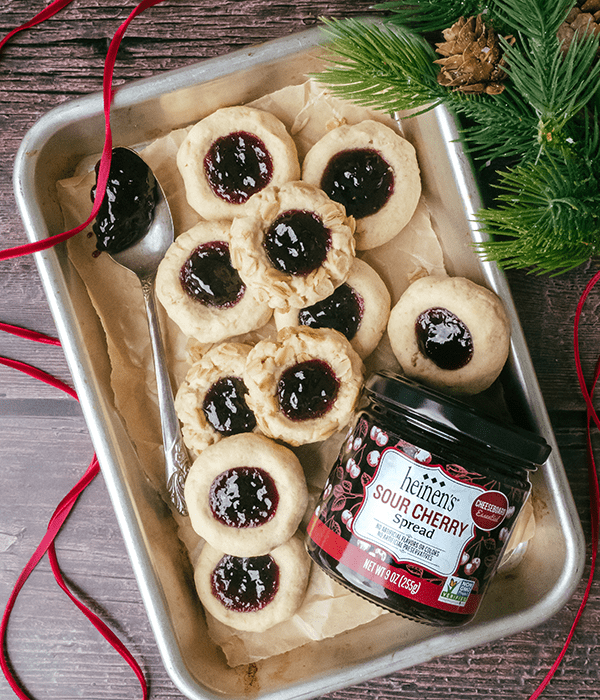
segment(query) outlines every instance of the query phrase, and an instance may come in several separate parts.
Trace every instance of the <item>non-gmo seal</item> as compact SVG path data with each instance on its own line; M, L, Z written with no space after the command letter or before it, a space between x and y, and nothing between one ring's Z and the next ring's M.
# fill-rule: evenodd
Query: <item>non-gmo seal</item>
M492 531L502 523L506 517L509 505L508 500L504 493L497 491L486 491L477 497L472 504L471 510L472 520L478 528L484 531Z

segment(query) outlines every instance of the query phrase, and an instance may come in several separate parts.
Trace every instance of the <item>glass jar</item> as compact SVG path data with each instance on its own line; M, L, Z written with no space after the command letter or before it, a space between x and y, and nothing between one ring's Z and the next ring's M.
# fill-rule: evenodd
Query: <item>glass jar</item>
M354 426L343 445L307 529L307 549L312 559L337 581L376 604L414 620L440 626L460 626L473 618L489 583L495 573L515 523L531 489L528 474L546 460L551 450L543 438L488 417L462 402L390 372L372 374L364 388L365 405L357 414Z

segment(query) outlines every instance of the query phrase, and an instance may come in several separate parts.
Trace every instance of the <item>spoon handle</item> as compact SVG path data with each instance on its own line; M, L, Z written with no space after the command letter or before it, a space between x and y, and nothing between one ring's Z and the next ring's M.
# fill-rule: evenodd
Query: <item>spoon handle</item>
M156 307L154 285L154 275L141 279L141 283L146 309L156 378L164 448L167 485L168 492L173 503L182 515L187 515L187 508L184 497L184 484L190 466L174 404L173 392L168 372L164 347Z

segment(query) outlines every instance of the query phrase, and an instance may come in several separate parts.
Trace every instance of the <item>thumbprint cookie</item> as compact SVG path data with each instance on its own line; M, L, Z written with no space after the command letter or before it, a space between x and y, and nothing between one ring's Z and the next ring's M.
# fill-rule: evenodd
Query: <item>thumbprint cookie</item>
M301 605L305 596L310 570L310 561L301 540L296 536L266 554L260 556L238 557L226 554L208 545L203 546L194 574L197 593L207 612L226 625L238 630L256 632L262 632L292 617Z
M187 201L205 219L232 219L243 211L250 197L270 185L279 185L299 178L300 168L295 144L282 122L269 112L243 106L221 108L203 119L192 127L179 149L177 156L177 165L184 182Z
M344 206L347 214L356 219L356 250L365 250L379 246L390 240L402 230L413 216L421 195L421 178L415 150L411 143L389 127L374 120L366 120L354 125L342 125L330 131L311 148L305 157L302 168L302 179L318 186L331 198Z
M266 303L259 301L247 287L232 264L230 253L230 222L224 221L199 223L186 232L178 236L168 250L159 266L156 281L157 296L169 316L185 334L203 343L218 343L231 337L258 329L270 320L273 312Z
M268 187L250 200L246 214L233 220L231 231L231 259L240 276L261 302L285 311L292 307L299 308L327 297L347 278L355 254L354 233L354 220L346 215L343 207L331 199L315 186L298 181L287 183L280 187Z
M476 394L488 388L499 375L508 357L510 340L510 324L501 299L490 290L462 277L429 276L418 279L409 286L391 311L388 328L392 349L406 375L433 387L454 394Z
M206 448L194 461L187 476L184 493L191 524L196 533L214 547L234 556L261 556L288 540L296 531L307 507L308 493L304 472L297 457L290 449L256 433L245 433L224 438Z
M182 433L187 447L198 454L209 445L227 436L241 433L252 432L256 427L256 419L246 403L247 390L243 378L246 359L252 346L241 343L224 342L213 347L191 366L175 397L175 405L178 416L182 424Z
M267 339L257 343L248 355L244 377L248 390L247 401L256 416L258 427L264 434L294 446L322 441L347 425L351 418L361 390L364 370L363 363L346 338L336 330L300 326L283 328L274 340Z
M316 328L332 328L340 332L345 336L362 359L366 358L377 346L386 329L391 307L390 293L382 279L372 267L362 260L355 258L346 281L336 288L332 294L325 299L300 309L290 309L286 314L275 309L274 318L278 330L288 326L306 326Z

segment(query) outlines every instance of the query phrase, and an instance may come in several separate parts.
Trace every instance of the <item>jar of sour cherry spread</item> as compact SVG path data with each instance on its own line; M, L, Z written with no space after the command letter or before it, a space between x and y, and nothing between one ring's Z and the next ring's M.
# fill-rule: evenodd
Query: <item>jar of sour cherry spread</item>
M364 406L358 413L352 430L345 440L308 527L307 548L312 559L337 581L380 606L417 621L442 626L458 626L471 620L499 563L519 513L531 490L528 473L544 462L551 450L542 438L481 414L466 404L391 373L382 372L372 375L364 387Z

